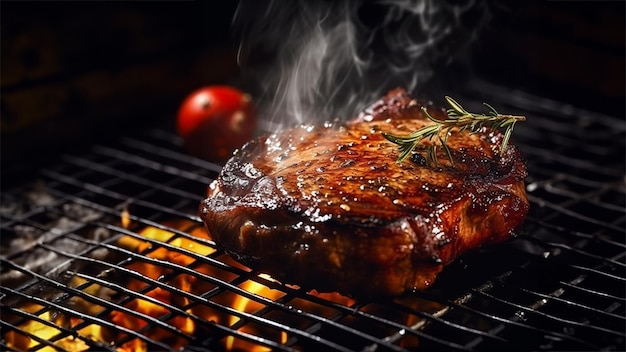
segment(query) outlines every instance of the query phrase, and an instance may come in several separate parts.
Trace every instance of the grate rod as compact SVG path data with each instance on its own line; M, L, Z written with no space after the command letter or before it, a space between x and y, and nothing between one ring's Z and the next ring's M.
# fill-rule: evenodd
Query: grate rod
M564 289L560 289L548 294L537 292L522 288L520 288L521 291L541 297L545 299L549 299L563 303L589 311L595 313L626 322L626 317L621 315L614 314L606 311L591 307L575 302L564 299L559 297L564 291Z
M156 190L157 189L183 198L194 199L198 199L198 195L187 192L156 182L137 176L119 171L106 165L96 163L84 158L72 156L65 156L64 158L66 162L88 169L100 172L108 175L137 183L143 185L149 186Z
M620 337L626 337L625 333L616 331L593 325L578 322L554 316L537 310L541 305L546 304L543 302L539 303L535 303L535 307L528 307L511 302L494 296L486 292L474 289L473 291L481 295L490 299L516 308L522 311L527 312L531 314L537 315L557 322L597 331L602 332Z
M213 163L197 158L189 157L189 155L163 148L157 145L141 141L134 138L130 138L126 137L121 139L121 142L126 145L135 149L156 154L160 156L164 156L170 159L178 161L183 159L189 164L218 173L222 170L222 166L217 164ZM168 134L160 133L163 131L157 130L153 130L152 133L156 135L157 138L169 140L170 135Z
M257 323L266 325L318 342L339 350L343 348L331 341L321 339L317 336L309 334L304 331L296 329L274 321L248 313L238 311L231 307L222 305L209 300L201 296L172 287L157 280L151 279L129 269L97 259L77 256L57 249L53 249L56 251L70 257L109 267L113 269L122 271L136 278L188 298L193 302L197 304L201 302L228 314L234 315L242 319L249 319ZM172 269L178 272L196 276L210 282L253 300L262 300L264 304L271 304L281 307L275 302L253 294L236 286L208 275L202 274L184 266L169 262L152 258L140 256L138 253L105 243L101 246L121 252L133 258L138 258L149 263ZM162 246L167 248L199 257L197 254L169 244L148 239L142 236L134 234L135 236ZM341 324L337 324L325 318L310 314L305 313L308 317L317 319L322 322L329 324L349 332L359 332ZM122 228L116 228L120 231L130 234L133 233ZM119 307L118 310L124 310L124 307ZM369 336L371 340L376 338ZM368 336L361 336L367 338Z
M156 171L160 171L176 177L181 177L208 185L212 180L211 178L205 177L198 174L179 169L175 167L141 157L135 154L128 153L114 148L102 146L94 146L93 151L102 155L119 159L139 165Z
M6 262L13 268L27 273L31 276L36 277L41 282L47 283L55 287L60 290L64 291L67 295L80 297L88 301L96 303L101 306L106 307L110 309L121 310L128 314L148 321L158 326L176 333L188 339L193 339L193 336L191 336L174 326L168 324L151 316L117 305L110 301L100 297L94 296L66 285L62 284L47 277L19 267L10 262ZM74 314L84 318L85 314L78 311L74 311ZM55 248L42 245L45 248L51 250L55 250ZM68 297L60 298L59 301L67 299ZM61 251L56 251L61 253Z
M59 192L55 190L49 190L53 194L65 197L75 203L88 206L94 209L104 211L112 215L120 216L119 210L112 212L110 208L91 202L79 196L87 191L113 198L124 204L136 204L148 208L153 209L158 212L167 213L171 214L176 217L185 218L200 223L202 220L197 216L177 211L168 207L161 206L151 202L147 202L140 199L130 198L128 196L118 193L97 185L81 182L76 179L56 172L51 170L42 170L43 174L58 181L75 186L84 190L82 193L77 194L70 194ZM164 226L153 221L154 227ZM139 219L131 215L132 220Z
M551 336L583 345L592 350L597 350L599 347L587 341L582 340L573 336L556 331L553 331L529 325L519 321L490 314L484 312L467 306L466 304L473 299L474 293L469 293L461 298L453 301L447 300L443 300L425 291L421 291L420 294L425 298L443 304L448 304L461 310L477 316L483 317L489 320L501 322L505 325L516 327L533 332L535 334L542 334L546 336ZM490 288L490 285L482 285L486 288ZM477 288L473 290L479 291Z
M625 230L621 227L608 223L583 215L561 206L540 198L536 197L531 194L527 194L527 198L532 202L542 207L547 207L554 210L558 212L583 221L619 232L623 232Z
M156 346L163 350L169 350L169 346L160 342L147 337L134 331L134 330L119 326L104 319L94 316L86 314L80 312L66 307L51 301L35 296L28 295L17 291L10 291L0 285L0 290L14 294L15 294L26 300L30 300L40 305L50 307L66 315L72 315L82 319L91 319L96 324L123 331L124 333L132 335L147 342L148 344Z

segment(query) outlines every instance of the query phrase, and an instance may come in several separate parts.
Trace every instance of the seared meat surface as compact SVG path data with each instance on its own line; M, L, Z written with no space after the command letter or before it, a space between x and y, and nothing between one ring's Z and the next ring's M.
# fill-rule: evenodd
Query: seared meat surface
M382 137L381 131L403 135L432 123L423 115L420 104L399 89L393 91L348 123L330 123L320 126L303 126L260 137L244 145L225 165L218 179L209 186L207 198L200 203L200 213L213 239L232 256L241 262L284 282L323 292L334 291L358 297L394 296L412 289L423 289L429 286L444 267L463 253L487 243L496 243L509 239L529 210L524 187L525 167L518 149L512 144L500 157L501 132L493 131L452 133L447 142L455 162L451 164L443 152L438 156L439 168L429 165L418 148L411 158L397 164L398 147ZM443 117L443 110L430 109L435 117Z

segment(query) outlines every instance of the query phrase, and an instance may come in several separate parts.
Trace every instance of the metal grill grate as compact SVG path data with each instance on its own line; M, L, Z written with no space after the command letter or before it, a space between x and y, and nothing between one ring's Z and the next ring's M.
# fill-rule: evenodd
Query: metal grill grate
M79 153L64 156L60 163L37 170L37 182L27 182L2 192L1 220L1 349L68 350L73 348L110 351L141 348L149 350L183 349L192 350L364 350L625 350L626 278L624 146L625 121L476 81L466 91L464 101L488 100L506 112L526 114L528 121L516 128L514 139L527 159L529 168L528 193L532 210L517 239L502 245L467 254L447 268L432 288L385 302L354 301L343 296L308 293L294 286L284 286L229 259L207 236L195 211L208 183L217 176L219 166L186 156L181 150L179 141L173 134L156 128L139 137L129 137Z

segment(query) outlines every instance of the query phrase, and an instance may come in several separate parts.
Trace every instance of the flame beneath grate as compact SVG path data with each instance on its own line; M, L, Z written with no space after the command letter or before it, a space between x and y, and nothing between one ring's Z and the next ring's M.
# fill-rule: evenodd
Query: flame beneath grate
M80 323L80 319L67 319L63 316L58 315L56 316L49 311L36 315L38 320L32 320L19 327L30 334L31 334L44 341L54 337L61 333L61 330L44 322L48 322L58 326L64 326L72 328ZM41 344L36 339L30 338L14 331L8 331L4 337L7 342L8 347L18 350L29 350ZM83 340L72 337L66 337L56 341L55 345L64 350L72 352L85 351L91 347ZM98 325L90 325L77 331L77 334L90 339L103 341L103 334L102 327ZM43 306L33 304L22 308L22 310L32 313L42 310ZM52 347L47 346L38 350L46 352L59 350Z
M195 276L177 272L162 263L171 263L186 267L194 266L194 272L219 277L214 268L203 263L196 263L196 258L158 245L163 243L186 250L202 256L209 256L217 250L200 242L211 239L205 229L194 225L190 220L174 223L163 223L164 228L181 230L193 228L190 234L192 238L179 236L174 232L151 226L144 227L136 236L123 235L115 245L157 261L132 260L126 267L142 277L158 281L165 281L172 286L155 287L146 280L130 279L123 286L137 295L133 298L125 297L118 300L124 309L107 309L100 305L91 304L81 297L73 297L74 304L83 306L86 313L95 316L102 316L116 326L110 327L93 324L85 326L85 320L59 313L36 304L19 308L37 317L18 325L18 330L3 334L8 347L20 350L56 351L58 347L70 351L85 351L91 349L90 342L114 346L119 352L149 351L148 343L144 339L131 336L128 331L138 332L152 340L161 342L175 349L182 348L190 343L190 339L204 331L192 317L196 317L202 321L227 326L241 334L266 338L285 345L289 338L288 333L260 325L248 324L242 317L211 309L191 301L179 292L203 293L210 289L205 282L199 282ZM236 285L252 295L275 301L279 300L287 294L283 291L266 286L260 282L277 282L268 275L259 274L260 283L255 276ZM214 300L239 312L254 314L266 306L237 292L226 291ZM223 348L228 351L271 351L268 347L244 339L239 335L228 335L221 339ZM101 284L90 282L77 272L71 279L69 286L80 289L86 294L98 297L106 290ZM310 293L322 299L347 306L353 305L355 300L335 293ZM132 225L128 211L122 211L121 224L126 228ZM233 266L248 270L225 255L221 260ZM146 316L163 322L174 330L155 325ZM331 308L317 307L316 314L327 315ZM58 338L64 329L74 331L70 336ZM186 315L172 314L171 306L184 311ZM55 341L47 346L41 341ZM295 290L299 287L287 285Z
M138 298L132 300L125 306L133 311L152 317L159 318L168 316L169 310L158 302L164 303L178 307L186 307L191 303L188 298L180 296L163 288L157 287L151 289L145 293L146 299ZM159 328L148 328L148 322L140 317L131 315L120 311L112 311L111 316L112 322L134 331L146 330L145 336L158 341L166 341L175 348L180 348L186 344L187 340L179 334ZM152 250L152 243L139 240L133 237L125 236L119 241L121 246L134 249L140 253L146 253L147 257L165 261L185 266L191 265L195 259L180 253L168 250L162 247ZM214 252L214 249L189 239L181 237L169 240L175 235L171 232L153 227L148 227L139 233L144 237L162 242L167 242L174 246L187 249L201 255L208 255ZM171 269L156 265L136 261L127 267L149 278L156 280L170 273ZM182 316L175 316L169 323L184 333L191 335L196 331L195 324L191 318ZM186 292L191 292L195 280L193 276L185 274L176 275L172 283L177 288ZM145 342L136 338L122 345L122 349L132 351L148 351ZM128 288L136 292L145 292L147 283L139 280L131 280ZM207 233L199 229L191 233L199 238L208 239ZM124 219L122 223L129 224ZM185 311L189 313L194 313L190 310Z
M255 281L247 281L240 287L249 292L273 300L279 299L283 294L279 291L273 290L266 286ZM235 350L241 350L259 352L270 351L271 349L248 342L244 340L240 340L231 335L226 338L225 343L226 350L230 351ZM243 296L237 296L234 300L232 306L236 310L248 313L253 313L263 308L263 305ZM231 315L228 322L231 327L235 326L241 319ZM254 334L259 332L245 325L240 330L241 332ZM278 340L283 344L287 342L287 332L281 331ZM259 274L262 278L273 281L271 277L264 274Z
M133 331L145 331L145 336L158 341L163 341L175 348L180 348L188 342L182 335L159 328L148 328L148 322L141 315L159 318L168 316L169 310L160 303L182 307L189 305L189 300L163 288L157 287L143 293L144 298L135 298L123 305L139 315L134 315L114 310L108 313L110 321L120 326ZM8 347L24 350L39 346L38 340L47 340L63 332L55 326L61 326L73 330L83 319L69 318L62 314L55 314L39 305L29 305L20 309L32 313L44 310L37 316L37 320L31 320L18 327L27 334L21 335L12 330L5 335ZM90 349L85 340L104 342L124 338L123 333L117 336L106 328L93 324L76 331L77 335L85 338L66 337L56 341L55 345L69 351L82 351ZM161 247L151 251L152 242L148 242L129 236L124 236L117 242L120 247L132 249L140 253L146 252L147 257L186 266L191 264L195 259L177 252L171 251ZM138 233L148 239L169 243L174 246L187 249L201 255L208 255L216 251L212 248L184 237L172 239L174 233L154 227L147 227ZM156 280L168 274L171 269L143 262L136 261L127 267L148 278ZM189 317L175 316L169 323L182 332L191 335L196 329L194 322ZM136 337L118 347L117 351L148 351L146 343ZM173 285L183 291L191 292L195 277L183 274L175 277ZM131 280L127 286L131 291L140 292L147 290L145 282L138 280ZM105 308L95 305L90 305L78 298L88 309L88 313L94 315L100 314ZM96 296L102 288L99 284L91 284L84 292ZM77 287L87 281L77 276L72 276L70 286ZM190 233L198 238L208 239L207 233L200 228ZM129 226L128 214L124 212L122 216L122 225ZM56 351L55 347L47 346L39 351Z

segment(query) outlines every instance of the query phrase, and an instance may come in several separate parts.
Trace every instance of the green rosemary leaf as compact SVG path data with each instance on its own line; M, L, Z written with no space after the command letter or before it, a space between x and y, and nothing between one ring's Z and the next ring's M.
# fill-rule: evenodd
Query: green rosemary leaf
M449 104L458 114L462 115L467 114L467 111L458 103L452 98L448 96L445 96L445 98Z
M439 136L438 135L440 143L443 148L444 152L445 150L446 155L450 161L451 164L454 164L454 162L451 151L446 142Z
M483 105L487 107L490 111L490 116L498 116L499 114L495 108L489 104L487 103L483 103Z
M400 163L410 156L414 151L419 143L426 139L433 143L426 147L426 159L428 164L438 167L437 156L437 144L440 144L445 154L452 164L454 164L452 153L447 143L449 137L453 132L457 133L467 131L471 134L479 132L482 128L488 128L492 130L505 129L504 135L500 147L500 154L502 156L508 145L514 126L517 121L525 121L525 116L506 115L500 114L491 104L483 103L489 110L484 114L472 113L468 112L457 102L449 96L444 96L451 108L447 110L447 118L443 120L437 119L430 114L425 106L421 108L427 118L435 124L425 126L413 132L406 136L401 136L388 133L382 132L383 137L395 144L399 145L399 155L396 162ZM442 131L444 135L442 139Z
M432 145L427 148L427 163L434 166L438 168L439 167L436 154L436 145Z
M504 153L508 145L509 140L514 128L515 122L514 122L509 125L509 126L505 131L503 139L501 143L500 155L502 156Z
M432 116L430 114L425 106L422 106L422 110L428 119L436 123L441 123L441 121L437 119L436 119Z
M395 144L399 144L402 145L407 138L405 137L398 136L384 132L382 132L383 137Z
M416 144L405 144L400 146L399 151L398 162L401 162L411 155L416 146Z

